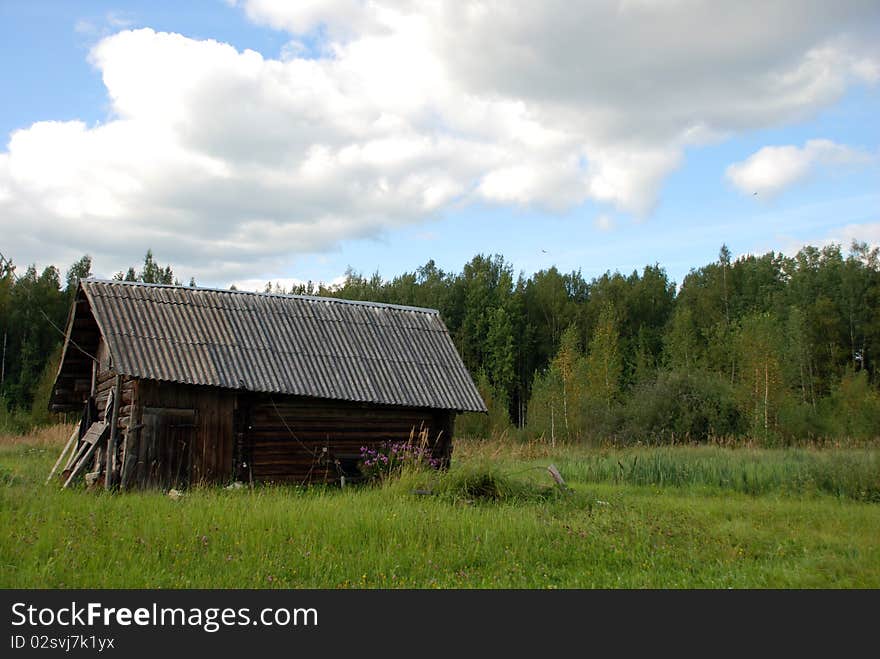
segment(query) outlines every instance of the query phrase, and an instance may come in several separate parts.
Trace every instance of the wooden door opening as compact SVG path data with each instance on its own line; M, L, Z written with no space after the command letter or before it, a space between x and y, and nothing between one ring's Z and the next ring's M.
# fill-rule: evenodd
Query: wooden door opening
M197 426L197 412L193 409L143 407L142 454L138 468L144 470L144 481L146 485L159 487L164 489L185 487L190 482L190 449Z

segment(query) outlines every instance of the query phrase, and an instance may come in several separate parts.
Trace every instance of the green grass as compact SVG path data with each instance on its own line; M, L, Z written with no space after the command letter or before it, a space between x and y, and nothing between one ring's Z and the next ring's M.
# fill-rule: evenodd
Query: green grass
M772 493L803 494L823 493L856 500L880 503L880 452L875 449L844 449L822 450L796 449L731 449L716 447L660 447L649 449L607 450L561 460L560 467L576 480L670 487L703 487L756 495Z
M622 451L467 443L457 445L453 470L447 475L412 474L377 488L330 488L262 487L251 489L194 488L176 501L159 492L110 495L41 485L58 451L57 442L32 437L0 444L0 587L197 587L512 588L797 587L880 587L880 507L875 501L878 451L754 451L747 449L695 448L634 449ZM554 488L544 466L555 462L574 491L564 495ZM412 494L429 488L433 495Z

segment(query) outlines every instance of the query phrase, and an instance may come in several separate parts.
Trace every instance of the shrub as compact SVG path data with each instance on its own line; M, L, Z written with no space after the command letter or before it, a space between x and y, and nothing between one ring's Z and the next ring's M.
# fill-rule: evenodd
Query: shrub
M795 443L806 440L813 441L829 436L829 429L825 417L821 412L815 409L808 403L793 400L789 398L780 406L778 414L778 424L779 432L787 443Z
M743 420L737 408L730 385L714 374L701 372L686 373L678 371L663 371L653 380L637 386L624 411L622 438L629 442L642 441L652 443L660 443L670 441L706 441L711 438L737 435L743 431Z
M866 371L862 370L857 372L848 371L821 406L833 425L833 434L838 437L862 440L874 439L880 435L880 393L870 384Z

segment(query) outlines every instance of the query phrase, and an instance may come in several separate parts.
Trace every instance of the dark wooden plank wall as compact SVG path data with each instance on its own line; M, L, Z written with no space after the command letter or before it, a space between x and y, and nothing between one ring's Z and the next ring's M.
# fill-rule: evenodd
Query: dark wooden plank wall
M143 423L143 408L168 408L194 411L196 420L187 449L189 453L189 479L191 483L227 481L232 478L234 433L233 420L237 392L223 389L146 380L139 380L137 388L137 403L136 410L137 424ZM147 473L162 474L163 469L151 464ZM157 447L144 446L148 454L151 449L157 456L161 454ZM147 477L142 486L160 485ZM169 446L165 438L157 438L165 446ZM163 460L176 460L177 456L166 456Z
M206 482L225 482L233 478L267 482L293 481L300 482L338 481L341 470L349 471L359 455L361 446L375 446L386 441L406 441L425 430L433 454L448 463L452 446L453 413L442 410L380 406L286 396L271 396L207 387L123 378L116 462L122 466L132 460L136 463L122 487L129 488L167 487ZM109 392L115 385L115 374L109 370L97 371L96 394L99 415L103 420ZM103 454L95 459L96 470L107 457Z
M191 463L190 450L192 444L197 436L198 417L197 410L189 409L144 407L142 411L143 427L141 431L141 439L144 443L145 459L138 464L138 468L143 470L143 475L137 474L137 480L162 489L184 487L189 484Z
M241 462L250 465L247 470L238 469L238 477L264 481L337 481L340 475L335 459L350 465L359 455L361 446L375 446L386 441L405 441L425 430L434 455L448 460L451 447L452 412L440 410L376 406L345 402L280 396L274 397L256 395L240 401L241 422L245 427L243 443L239 451Z

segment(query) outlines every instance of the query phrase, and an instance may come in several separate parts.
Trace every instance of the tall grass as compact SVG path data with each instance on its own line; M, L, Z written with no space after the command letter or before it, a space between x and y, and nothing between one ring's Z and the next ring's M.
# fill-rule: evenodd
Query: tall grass
M5 431L0 430L0 446L25 446L33 448L41 448L49 450L56 448L60 452L75 426L71 424L55 424L57 425L39 426L33 427L25 432Z
M880 502L880 451L873 449L808 450L800 449L726 449L714 447L659 448L603 451L562 460L560 467L571 478L584 482L601 482L680 487L708 487L757 495L771 493L803 494L822 493L863 501Z
M861 454L775 451L669 448L652 466L648 449L597 452L568 446L552 451L538 445L457 444L449 473L413 471L366 488L271 486L230 490L217 486L191 488L177 501L158 491L113 494L41 485L69 430L65 428L0 443L0 568L0 587L398 588L779 587L880 587L880 506L853 500L850 495L829 496L853 468L866 473L878 459L863 468L855 465ZM783 487L804 463L814 470L813 492ZM549 479L545 467L551 462L557 464L573 491L565 494ZM753 484L751 491L736 484L744 471ZM822 473L832 485L822 485Z

